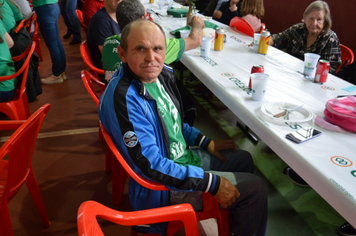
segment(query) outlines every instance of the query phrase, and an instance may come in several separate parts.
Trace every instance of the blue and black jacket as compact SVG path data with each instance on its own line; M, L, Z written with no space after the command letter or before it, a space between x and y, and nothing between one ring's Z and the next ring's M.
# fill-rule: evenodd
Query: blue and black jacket
M177 164L170 160L169 141L168 131L162 118L157 108L156 102L150 95L137 77L125 63L121 68L117 70L100 99L99 108L99 118L113 140L120 153L135 172L148 179L162 183L170 189L174 190L191 191L201 191L208 192L214 195L218 190L220 183L220 177L213 174L204 172L201 168L193 166L184 166ZM169 191L154 191L143 187L132 179L130 179L129 190L130 206L133 211L160 207L169 205ZM158 78L175 105L179 112L181 117L183 117L183 108L181 105L181 97L171 68L165 65L161 73ZM201 134L199 130L186 124L182 124L183 129L183 133L187 146L199 146L205 149L211 140ZM150 227L149 233L156 233L163 234L165 230L165 224L157 224Z

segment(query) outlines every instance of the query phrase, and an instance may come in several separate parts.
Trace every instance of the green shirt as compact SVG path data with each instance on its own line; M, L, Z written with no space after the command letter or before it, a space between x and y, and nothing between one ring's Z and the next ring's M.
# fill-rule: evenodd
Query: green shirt
M33 7L39 7L44 5L55 4L53 3L58 3L58 0L33 0L32 5L33 3Z
M179 164L184 165L192 165L200 167L200 158L190 151L186 149L187 146L184 138L182 128L180 115L174 104L169 96L166 92L162 84L157 80L156 82L147 84L143 83L145 87L149 93L155 100L159 111L163 119L169 134L170 150L170 159Z
M116 70L120 67L122 63L120 57L119 59L117 48L120 43L121 35L114 35L107 38L104 43L102 53L102 58L101 60L103 68L105 72L105 81L109 81ZM178 39L172 38L170 39L166 39L167 47L165 61L166 64L169 64L175 61L179 61L184 52L185 46L185 41L182 39Z
M16 27L16 21L13 13L10 6L9 5L6 0L0 0L0 8L2 15L2 21L4 26L6 30L6 32L10 33L11 29L15 29Z
M14 74L15 72L14 64L11 58L11 56L10 51L6 42L5 35L6 31L2 21L0 19L0 35L3 40L3 43L0 43L0 76L4 76ZM14 90L17 82L16 78L14 79L0 82L0 91L9 91Z
M13 15L15 19L16 22L18 22L24 19L23 15L22 14L19 10L12 2L5 0L7 2L13 13Z

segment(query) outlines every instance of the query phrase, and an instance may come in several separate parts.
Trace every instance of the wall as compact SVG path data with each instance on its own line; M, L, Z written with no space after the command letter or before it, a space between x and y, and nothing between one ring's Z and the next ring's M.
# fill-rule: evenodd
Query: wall
M286 29L292 25L301 22L306 7L313 1L309 0L264 0L265 12L265 16L262 20L266 25L271 34L278 33ZM356 0L327 0L331 12L332 20L332 29L337 35L341 43L349 47L353 51L356 57Z

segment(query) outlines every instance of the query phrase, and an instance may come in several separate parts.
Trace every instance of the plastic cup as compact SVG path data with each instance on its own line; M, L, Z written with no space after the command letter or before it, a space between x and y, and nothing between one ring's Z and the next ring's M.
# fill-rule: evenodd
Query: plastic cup
M161 11L164 7L165 0L160 0L158 1L159 7L159 8Z
M261 34L259 33L254 33L254 40L253 51L258 52L258 50Z
M209 58L210 56L210 52L211 48L212 38L208 37L203 37L202 40L202 44L200 46L201 57L204 57Z
M181 38L187 38L189 36L190 32L190 30L180 30L180 34Z
M314 78L318 61L320 57L320 55L313 53L305 53L304 56L304 70L303 74L306 76Z
M269 78L269 75L264 73L254 73L250 75L252 88L252 99L256 101L260 101L263 100L266 92L267 83Z

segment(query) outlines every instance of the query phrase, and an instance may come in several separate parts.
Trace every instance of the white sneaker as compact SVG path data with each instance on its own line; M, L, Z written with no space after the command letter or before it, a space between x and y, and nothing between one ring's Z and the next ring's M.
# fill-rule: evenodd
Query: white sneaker
M51 84L62 83L63 81L63 77L61 75L57 76L55 76L52 74L53 75L46 77L48 78L41 79L41 82L44 84Z
M66 72L63 72L60 76L64 79L62 80L67 80L67 77Z

